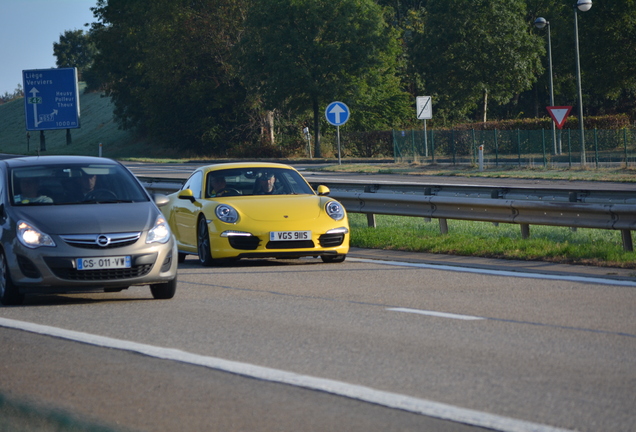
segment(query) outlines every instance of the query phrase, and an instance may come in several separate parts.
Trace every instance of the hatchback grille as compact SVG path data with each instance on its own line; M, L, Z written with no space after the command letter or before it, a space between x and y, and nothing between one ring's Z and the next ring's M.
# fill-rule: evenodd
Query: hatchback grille
M154 264L142 264L130 268L118 269L86 270L80 270L68 268L51 268L55 275L61 279L77 281L99 281L123 279L135 278L144 276L148 274Z
M41 276L40 272L32 261L25 257L21 255L17 255L17 259L20 270L23 274L25 276L29 278L40 278Z
M108 249L122 247L132 245L140 238L141 234L140 232L136 232L132 233L123 233L97 234L65 235L59 236L68 244L75 247L89 249Z

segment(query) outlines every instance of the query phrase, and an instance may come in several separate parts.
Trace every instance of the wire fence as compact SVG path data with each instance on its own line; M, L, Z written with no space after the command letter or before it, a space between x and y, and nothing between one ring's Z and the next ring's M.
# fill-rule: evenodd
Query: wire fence
M441 163L458 164L477 164L480 150L483 152L484 164L488 166L516 165L523 166L569 166L580 165L583 161L586 166L601 167L631 166L636 165L636 129L603 130L597 129L584 131L584 145L581 144L581 131L570 129L557 130L553 135L553 130L427 130L392 130L394 160L398 162Z

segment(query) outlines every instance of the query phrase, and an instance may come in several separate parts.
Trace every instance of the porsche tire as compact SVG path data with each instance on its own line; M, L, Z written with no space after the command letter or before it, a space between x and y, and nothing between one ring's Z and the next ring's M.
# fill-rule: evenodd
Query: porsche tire
M321 258L324 263L340 263L344 262L346 258L346 254L340 254L336 255L321 255Z
M198 253L199 261L203 266L212 266L214 261L211 254L209 233L207 223L205 218L201 217L198 222L197 227L197 249Z

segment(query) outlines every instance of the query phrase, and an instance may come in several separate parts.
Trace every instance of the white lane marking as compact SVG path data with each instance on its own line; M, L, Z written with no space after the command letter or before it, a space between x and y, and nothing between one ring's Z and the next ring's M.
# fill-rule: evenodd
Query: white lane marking
M567 430L536 423L505 417L428 400L374 389L366 386L357 385L244 363L190 353L181 350L160 347L37 324L4 318L0 318L0 326L17 329L97 346L134 352L156 358L196 365L253 378L315 390L379 405L441 419L506 432L573 432Z
M409 267L413 267L430 269L447 271L462 272L512 277L554 280L563 280L567 281L631 287L636 287L636 281L608 279L595 277L564 275L556 275L536 273L496 270L445 265L418 263L414 263L390 261L370 259L347 257L347 261Z
M405 308L396 307L394 308L386 308L387 310L392 311L410 313L446 318L462 320L484 320L487 318L481 317L464 315L434 311L424 310Z

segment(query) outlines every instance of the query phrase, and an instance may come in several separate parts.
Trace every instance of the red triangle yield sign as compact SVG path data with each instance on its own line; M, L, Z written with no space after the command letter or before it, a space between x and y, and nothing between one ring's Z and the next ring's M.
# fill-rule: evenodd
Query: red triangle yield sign
M570 113L573 106L550 106L546 108L558 128L561 129Z

